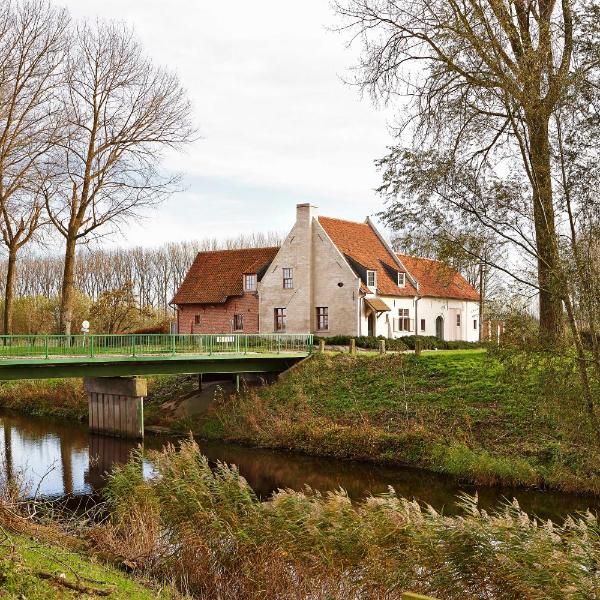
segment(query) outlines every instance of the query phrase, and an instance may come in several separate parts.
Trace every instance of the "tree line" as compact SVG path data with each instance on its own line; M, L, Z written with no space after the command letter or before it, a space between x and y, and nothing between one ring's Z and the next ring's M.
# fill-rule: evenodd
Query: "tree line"
M18 262L20 257L35 242L46 236L62 240L65 252L53 282L60 281L58 329L67 334L71 332L76 281L81 268L76 261L84 254L76 252L79 246L118 227L146 207L156 204L177 189L178 176L161 169L161 161L166 152L180 149L195 138L191 106L176 74L151 62L130 29L122 24L99 20L92 22L73 20L66 9L57 7L46 0L7 0L0 15L0 240L7 256L4 274L3 331L12 331L12 309L19 278L28 270ZM51 289L56 283L37 284Z
M80 249L76 256L74 275L74 288L92 303L98 303L103 297L114 296L119 298L119 302L128 304L127 310L149 311L155 321L171 319L174 313L170 303L198 252L225 249L276 246L281 244L282 236L274 231L266 233L244 234L227 239L209 238L191 241L169 243L156 247L108 248ZM62 290L61 277L64 270L64 257L43 252L34 250L23 253L17 264L14 291L14 299L41 298L52 301L59 301ZM5 260L0 263L0 277L5 281L9 262ZM45 331L52 328L45 322ZM81 324L74 323L75 328Z

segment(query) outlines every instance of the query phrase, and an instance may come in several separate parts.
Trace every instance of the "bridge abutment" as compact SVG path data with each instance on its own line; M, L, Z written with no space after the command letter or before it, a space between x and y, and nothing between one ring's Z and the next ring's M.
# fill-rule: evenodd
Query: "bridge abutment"
M143 410L143 399L147 394L147 380L139 377L84 377L84 386L88 395L89 409L89 427L91 431L119 437L140 439L144 437Z

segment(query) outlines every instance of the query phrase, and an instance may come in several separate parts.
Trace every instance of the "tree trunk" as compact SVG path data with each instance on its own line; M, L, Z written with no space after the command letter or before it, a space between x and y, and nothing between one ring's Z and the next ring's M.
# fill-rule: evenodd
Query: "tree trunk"
M9 247L8 252L8 256L4 302L3 327L3 331L6 336L12 333L13 308L14 290L16 272L17 252L17 248L13 247Z
M66 244L64 266L61 297L60 320L59 326L62 334L70 335L72 327L73 307L74 283L75 264L76 256L76 239L74 235L69 235L66 240Z
M551 165L548 118L541 116L537 113L528 120L528 125L531 145L530 158L533 182L533 211L538 259L540 339L546 345L556 345L561 337L563 322L563 312L559 279L559 260L556 236L551 173Z

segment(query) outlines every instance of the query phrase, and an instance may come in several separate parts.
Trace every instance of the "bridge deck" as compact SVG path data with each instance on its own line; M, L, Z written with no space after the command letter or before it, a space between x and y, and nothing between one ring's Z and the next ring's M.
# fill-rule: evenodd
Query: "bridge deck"
M62 377L144 375L149 374L274 372L281 371L308 355L312 349L312 335L237 335L233 334L211 335L142 335L40 336L0 336L0 380L49 378Z

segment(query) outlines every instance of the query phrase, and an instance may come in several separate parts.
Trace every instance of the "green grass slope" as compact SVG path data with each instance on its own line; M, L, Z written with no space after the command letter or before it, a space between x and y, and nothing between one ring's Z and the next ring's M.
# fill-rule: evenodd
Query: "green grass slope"
M318 355L281 382L221 403L210 417L200 424L200 431L204 436L342 457L371 459L419 466L486 484L504 483L600 493L600 454L592 441L571 360L527 355L493 356L484 351L465 350L425 353L421 356L394 354L379 356Z
M73 598L97 598L106 597L116 600L132 600L171 599L176 597L171 591L157 587L148 587L114 568L105 565L89 557L32 539L23 535L13 535L2 532L3 539L0 545L0 597L33 600L47 600Z

